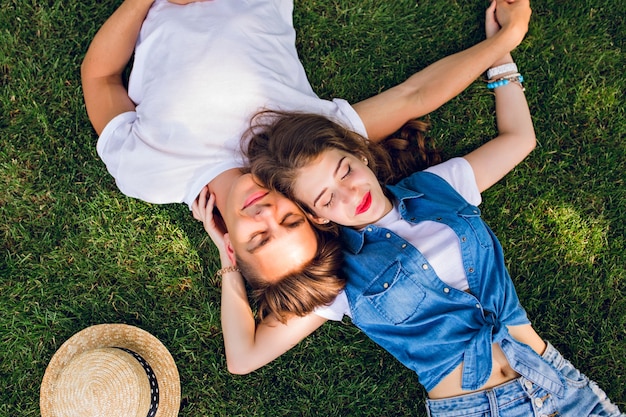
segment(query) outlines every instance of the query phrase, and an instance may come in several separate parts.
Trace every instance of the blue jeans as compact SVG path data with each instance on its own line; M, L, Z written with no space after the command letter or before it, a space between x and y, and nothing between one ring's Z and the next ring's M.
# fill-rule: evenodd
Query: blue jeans
M429 416L434 417L451 417L455 416L474 417L538 417L549 416L572 417L595 416L626 416L609 400L604 392L596 384L581 373L552 346L549 342L547 348L542 356L545 361L559 372L565 384L565 392L561 398L546 389L535 384L523 376L494 388L455 397L435 400L427 399L426 403Z

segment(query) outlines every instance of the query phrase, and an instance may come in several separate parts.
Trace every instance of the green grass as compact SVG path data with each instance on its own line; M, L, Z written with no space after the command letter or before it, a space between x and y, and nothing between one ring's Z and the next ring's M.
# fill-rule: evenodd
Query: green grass
M422 390L416 377L347 322L327 325L272 364L248 376L234 376L226 372L219 318L219 290L212 276L218 265L210 242L184 206L156 206L125 198L117 189L95 152L96 137L84 112L78 68L93 34L120 2L6 0L0 8L0 416L38 416L39 386L47 363L61 344L80 329L101 322L122 322L140 326L163 341L178 363L182 385L182 416L345 416L424 415ZM626 229L626 134L624 58L626 4L622 2L548 0L536 3L528 37L515 53L526 86L540 145L524 163L484 195L483 209L487 220L501 239L518 292L538 331L607 391L611 398L626 411ZM354 102L392 86L426 65L481 40L484 2L305 0L297 3L295 14L300 54L315 89L323 98L342 97ZM432 133L448 156L461 155L494 135L493 100L479 80L463 94L431 115Z

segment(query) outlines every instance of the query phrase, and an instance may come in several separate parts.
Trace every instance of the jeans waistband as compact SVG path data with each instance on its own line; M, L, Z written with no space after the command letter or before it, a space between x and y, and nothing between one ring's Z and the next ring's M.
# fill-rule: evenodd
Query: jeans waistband
M427 411L429 416L436 416L440 415L453 416L476 415L489 414L493 407L499 408L503 404L509 404L516 401L517 399L527 397L526 391L524 389L524 377L523 376L490 389L443 399L434 400L430 399L426 400Z
M545 352L541 356L525 345L518 344L522 349L513 348L517 344L507 342L502 347L509 361L513 361L517 367L516 371L520 373L520 377L495 387L471 393L443 399L426 399L428 415L439 415L443 413L451 416L456 415L461 416L473 413L484 413L491 409L496 403L506 404L523 397L528 397L535 387L539 387L558 397L563 395L565 388L560 372L555 370L562 358L561 354L548 341ZM524 349L525 347L532 351L532 356Z

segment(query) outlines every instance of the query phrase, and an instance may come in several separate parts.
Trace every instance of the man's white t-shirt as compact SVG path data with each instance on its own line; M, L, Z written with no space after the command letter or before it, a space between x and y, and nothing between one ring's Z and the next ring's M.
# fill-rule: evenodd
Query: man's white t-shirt
M434 221L424 221L414 225L402 220L396 203L393 209L375 224L378 226L387 228L402 237L418 249L426 258L440 279L452 287L461 290L468 290L468 284L463 265L458 238L452 229L445 225ZM480 204L481 197L471 165L463 158L453 158L445 162L431 167L424 170L439 176L445 180L462 196L471 204L476 206ZM350 309L346 294L342 291L331 304L317 309L313 313L330 320L342 320L344 315L351 317Z
M338 99L332 101L319 99L310 86L295 47L295 33L292 20L293 4L291 0L218 0L192 3L184 6L172 4L165 0L156 0L144 21L136 47L132 72L129 81L129 96L136 105L135 111L120 114L108 123L98 140L97 151L121 191L126 195L154 203L184 202L191 205L203 187L219 174L229 169L242 166L240 139L250 124L251 116L264 109L311 112L324 115L359 133L366 135L362 121L346 101Z

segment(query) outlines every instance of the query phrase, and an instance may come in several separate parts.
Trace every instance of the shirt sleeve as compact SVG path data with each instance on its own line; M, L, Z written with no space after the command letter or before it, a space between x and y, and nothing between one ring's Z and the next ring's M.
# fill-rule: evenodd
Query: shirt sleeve
M429 167L424 171L432 173L440 177L450 184L457 192L471 204L477 206L481 203L482 199L475 178L474 173L471 166L467 160L461 157L455 157L442 163Z
M96 148L98 154L105 164L109 173L117 180L118 179L122 155L121 148L130 141L132 126L137 118L137 113L134 111L130 111L119 114L107 123L98 139Z
M368 134L366 130L365 126L362 120L354 108L347 101L343 99L336 98L332 100L337 107L338 112L340 115L340 119L337 121L341 124L346 128L352 131L357 133L365 138L368 138Z
M350 316L349 309L349 305L347 297L344 291L338 294L338 295L333 302L325 306L319 307L314 310L314 314L322 317L328 319L326 320L341 321L344 315Z

